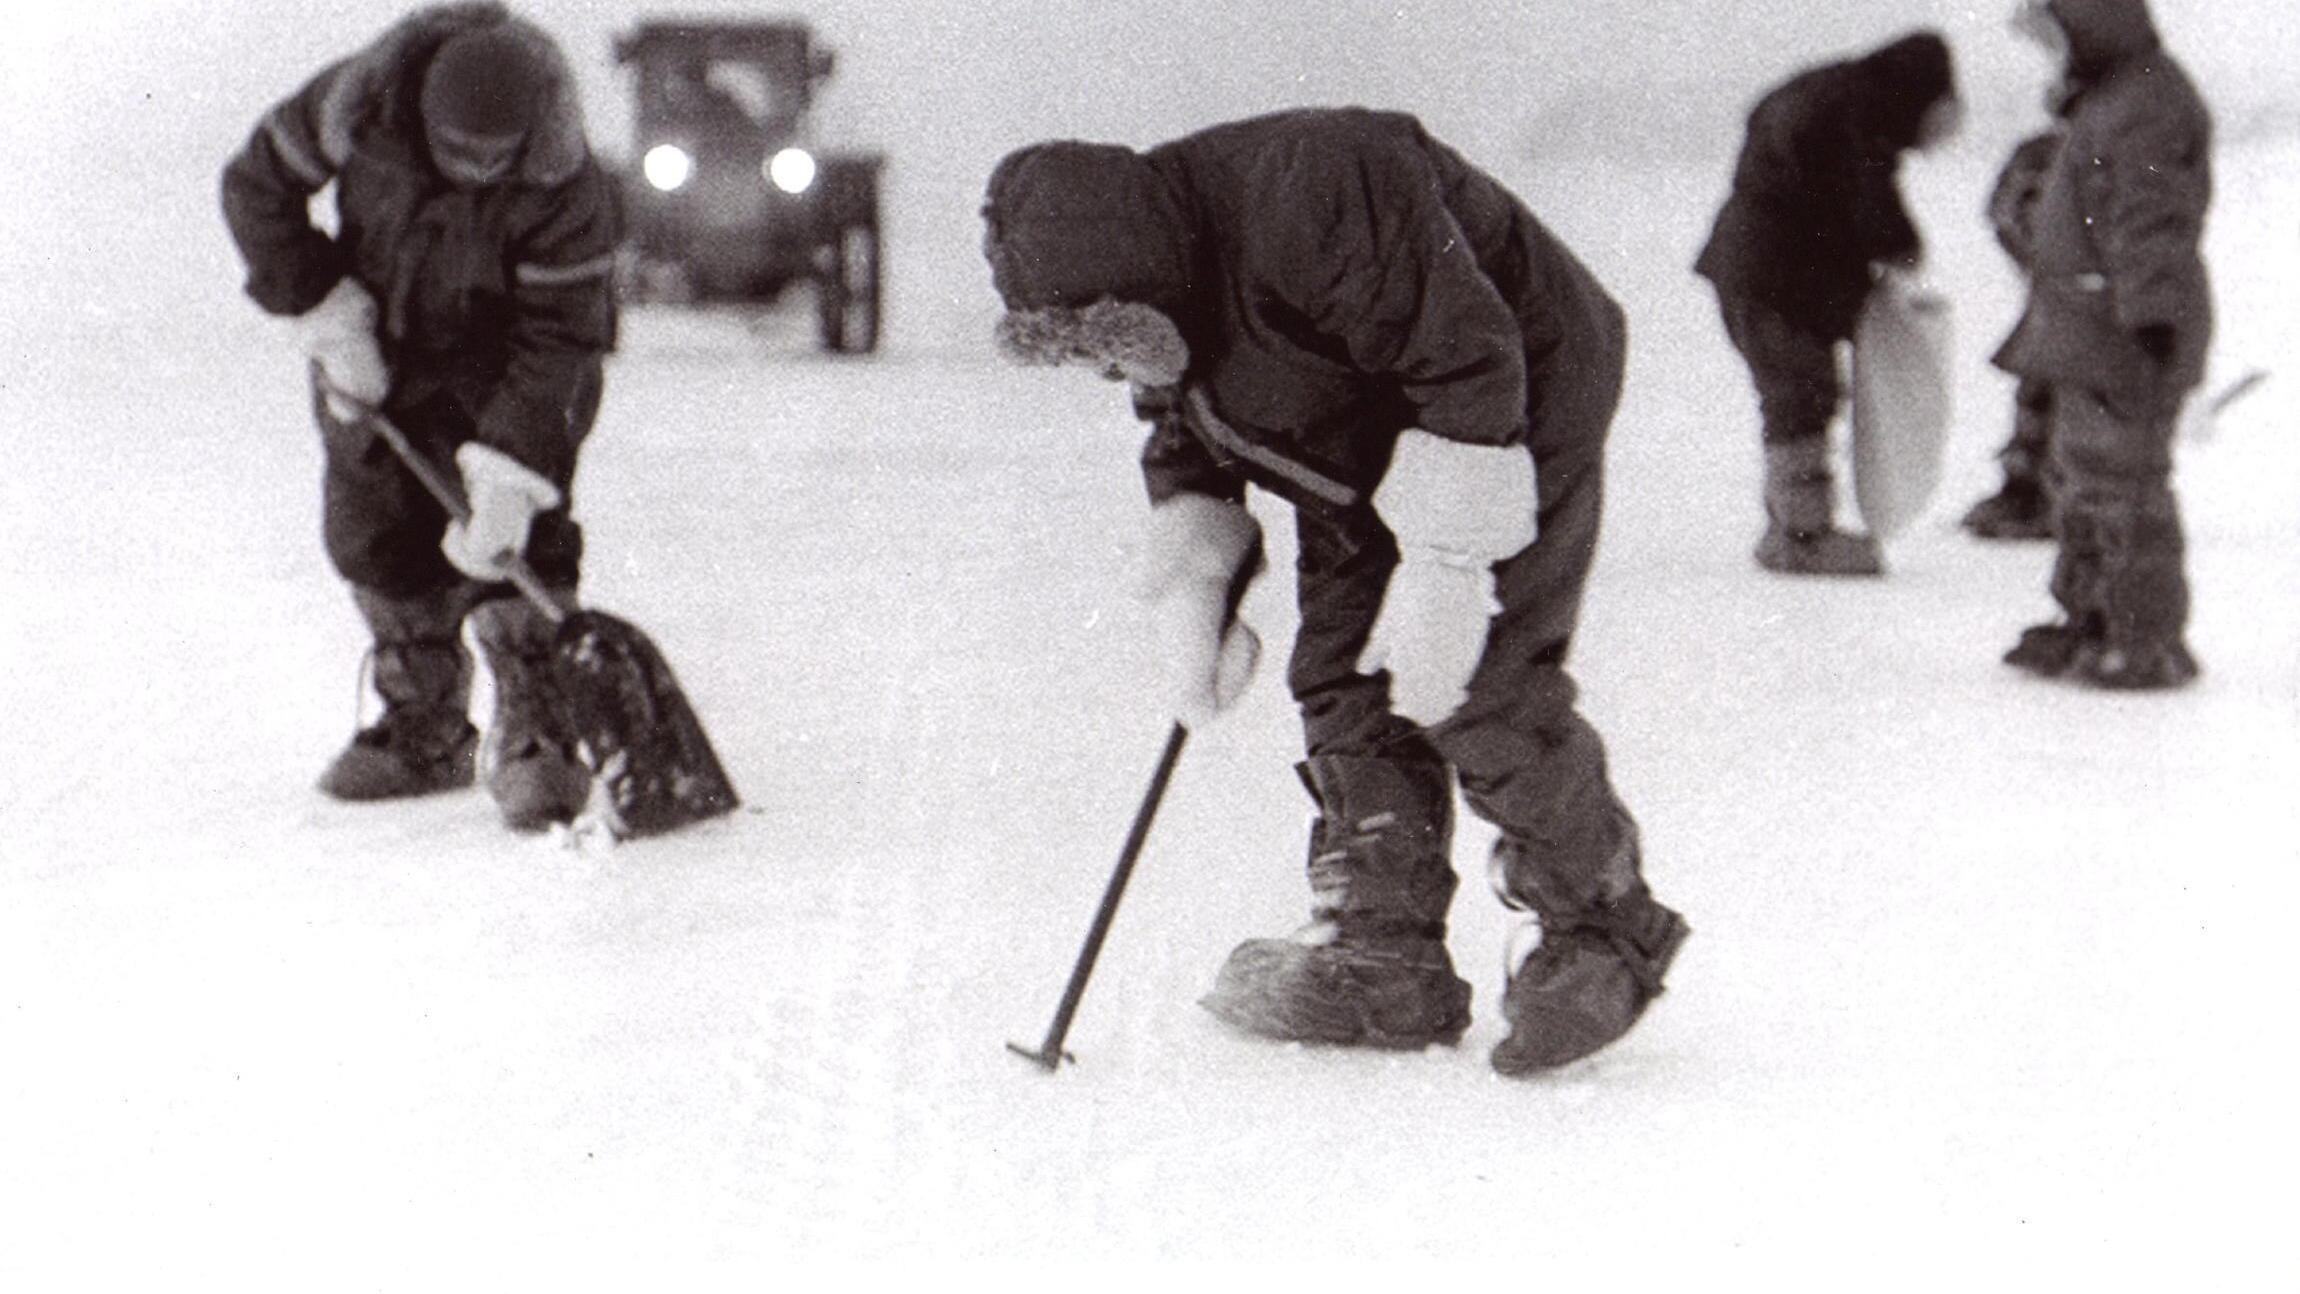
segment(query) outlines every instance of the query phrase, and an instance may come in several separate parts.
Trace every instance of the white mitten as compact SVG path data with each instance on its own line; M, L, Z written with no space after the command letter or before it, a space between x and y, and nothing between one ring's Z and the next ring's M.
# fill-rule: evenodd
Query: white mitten
M381 403L389 388L389 372L376 337L380 314L372 294L348 276L338 281L325 298L294 321L299 339L307 353L324 370L329 387L370 407ZM330 410L349 421L360 411L343 406L330 395Z
M1427 550L1407 550L1393 571L1369 640L1358 661L1358 671L1369 674L1385 668L1390 672L1390 710L1427 728L1451 716L1466 700L1469 683L1482 656L1489 621L1499 608L1493 596L1493 577L1487 564L1463 565L1430 556Z
M462 474L469 511L468 520L451 522L441 542L441 550L456 568L475 580L498 581L507 577L507 562L523 551L534 516L558 505L562 494L551 482L504 453L478 442L467 442L455 453Z
M1442 721L1460 709L1483 651L1492 616L1500 609L1494 597L1493 564L1518 554L1536 539L1537 493L1531 452L1523 446L1483 446L1443 440L1417 429L1403 432L1372 503L1397 542L1401 554L1357 667L1362 674L1389 670L1392 711L1425 727Z
M1153 506L1146 537L1141 595L1147 603L1155 643L1175 718L1186 726L1201 726L1234 703L1250 683L1258 663L1260 640L1252 628L1237 618L1232 592L1248 563L1260 560L1260 526L1241 504L1185 492Z

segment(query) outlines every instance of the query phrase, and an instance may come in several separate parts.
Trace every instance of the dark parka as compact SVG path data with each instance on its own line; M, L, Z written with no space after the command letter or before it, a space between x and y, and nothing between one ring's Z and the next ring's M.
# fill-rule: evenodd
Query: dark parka
M1294 503L1298 621L1287 676L1315 768L1354 770L1372 792L1364 802L1317 790L1323 812L1363 815L1367 843L1319 850L1311 865L1313 887L1328 896L1351 886L1440 925L1456 881L1445 853L1453 776L1472 810L1527 846L1496 852L1496 886L1565 924L1607 894L1642 892L1634 823L1608 781L1602 737L1573 706L1578 690L1564 667L1598 537L1606 433L1620 393L1627 333L1622 312L1594 277L1502 186L1402 114L1354 109L1305 109L1219 125L1147 150L1063 142L1030 146L1006 157L990 177L985 252L1009 311L1086 306L1101 297L1155 307L1174 321L1190 353L1178 391L1136 389L1137 411L1153 424L1141 460L1153 502L1186 493L1238 500L1250 482ZM1493 567L1495 610L1463 706L1427 730L1392 712L1387 674L1358 670L1401 554L1370 498L1408 427L1460 444L1526 449L1534 461L1538 538Z
M1918 143L1922 120L1933 104L1954 93L1947 46L1934 34L1918 32L1858 58L1806 69L1764 95L1750 113L1730 192L1694 268L1713 282L1722 298L1762 302L1805 330L1831 338L1848 338L1874 281L1874 266L1916 259L1922 247L1896 185L1901 155Z
M463 407L477 427L476 437L566 487L596 394L601 356L614 344L613 254L621 233L616 189L588 150L573 81L548 37L493 4L458 4L419 9L362 50L329 66L269 111L222 175L225 219L248 265L247 293L268 312L295 316L313 307L347 274L369 290L380 305L380 342L394 377L387 407L408 408L445 395ZM423 73L441 44L458 32L505 22L536 43L559 73L550 107L510 180L478 189L459 189L437 174L429 160L418 106ZM307 201L332 179L341 230L332 238L312 226Z
M1102 294L1156 305L1176 321L1191 351L1181 411L1151 400L1140 410L1154 427L1142 461L1153 500L1184 490L1235 499L1249 480L1313 510L1365 514L1400 431L1415 426L1442 438L1484 445L1527 444L1545 473L1551 459L1596 456L1617 390L1625 338L1621 312L1594 277L1509 192L1401 113L1316 108L1227 123L1136 154L1115 147L1060 143L1021 150L1002 163L988 187L986 250L1009 305L1084 305Z
M2167 418L2201 375L2212 332L2211 294L2199 246L2211 189L2211 118L2189 79L2164 52L2143 0L2051 0L2070 45L2066 139L2043 180L2033 211L2030 247L2030 294L2024 314L1994 362L2017 375L2096 392L2123 416L2139 419ZM2161 354L2144 343L2153 329Z

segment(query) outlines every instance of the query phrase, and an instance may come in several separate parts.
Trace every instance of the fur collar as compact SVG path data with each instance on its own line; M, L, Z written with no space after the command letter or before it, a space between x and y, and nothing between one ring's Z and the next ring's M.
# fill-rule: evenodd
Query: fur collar
M1179 381L1189 362L1188 349L1175 325L1165 314L1148 305L1105 298L1084 307L1050 306L1006 312L995 329L996 347L1010 362L1026 366L1053 366L1080 362L1100 369L1105 375L1152 387L1169 386Z
M445 40L464 32L502 24L534 47L552 70L551 100L542 122L530 138L515 176L517 183L549 188L573 178L591 157L576 86L562 52L544 31L490 0L429 6L412 12L342 64L342 69L321 109L321 145L338 165L349 156L356 135L364 129L380 128L404 135L420 154L422 133L419 103L423 73Z

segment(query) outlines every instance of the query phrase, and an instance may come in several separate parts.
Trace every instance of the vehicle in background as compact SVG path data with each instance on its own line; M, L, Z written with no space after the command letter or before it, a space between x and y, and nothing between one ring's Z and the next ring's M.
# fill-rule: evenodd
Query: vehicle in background
M628 300L707 304L771 304L802 279L813 285L820 342L829 352L868 353L878 346L883 286L879 186L883 153L827 150L815 141L814 99L835 62L803 21L678 20L644 21L615 40L615 61L634 72L636 148L625 175L630 229L621 284Z

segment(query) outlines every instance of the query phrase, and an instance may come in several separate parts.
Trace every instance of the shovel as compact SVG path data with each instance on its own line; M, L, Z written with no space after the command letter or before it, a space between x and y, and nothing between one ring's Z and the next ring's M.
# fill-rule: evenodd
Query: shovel
M699 721L660 651L636 625L595 609L568 610L549 590L523 558L513 553L505 565L505 578L558 628L548 666L553 689L594 785L589 808L618 839L651 836L732 811L740 803ZM454 521L469 520L460 480L431 461L382 412L337 389L315 362L311 370L321 418L335 420L331 405L354 410L354 421L382 438Z

